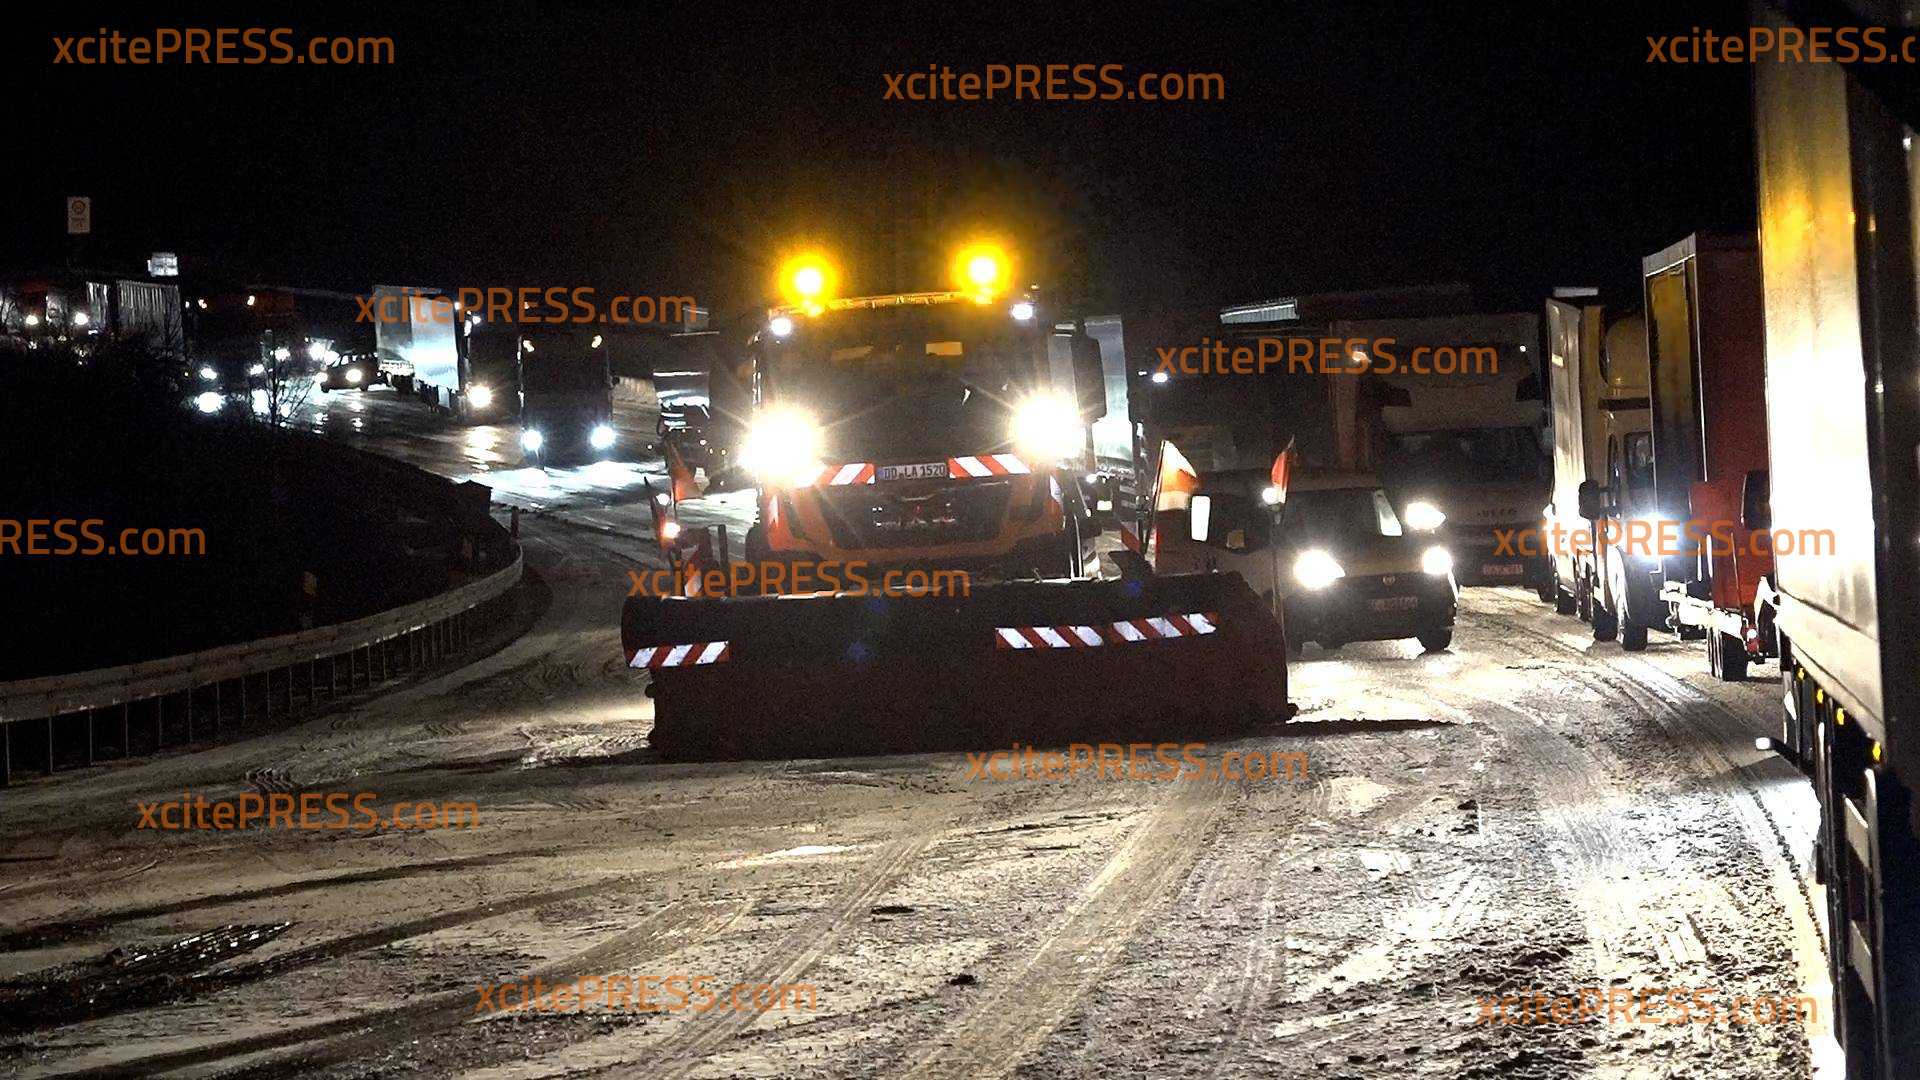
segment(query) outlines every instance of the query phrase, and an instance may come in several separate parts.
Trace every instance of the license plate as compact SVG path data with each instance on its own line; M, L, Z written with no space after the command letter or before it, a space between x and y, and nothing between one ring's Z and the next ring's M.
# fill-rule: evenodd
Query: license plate
M944 461L913 464L879 466L876 470L876 481L883 482L895 480L933 478L945 479L949 476L948 462Z
M1519 577L1524 575L1525 567L1521 565L1511 564L1484 564L1482 568L1482 576L1495 577Z
M1371 610L1382 612L1410 610L1417 606L1418 598L1411 596L1404 596L1370 600Z

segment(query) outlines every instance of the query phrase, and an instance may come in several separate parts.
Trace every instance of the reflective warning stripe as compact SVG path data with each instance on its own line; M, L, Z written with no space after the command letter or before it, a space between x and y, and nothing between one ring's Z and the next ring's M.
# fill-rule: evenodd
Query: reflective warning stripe
M875 464L866 462L855 462L824 466L813 476L795 484L796 487L828 486L840 486L858 484L871 484L875 482Z
M949 458L948 465L950 478L973 478L1004 475L1017 475L1028 474L1032 471L1021 458L1012 454L996 454L992 455L968 456Z
M634 655L630 663L632 668L654 668L703 665L726 661L730 658L730 643L725 641L641 647Z
M1218 628L1218 615L1211 613L1187 613L1087 625L996 627L995 645L997 649L1089 648L1111 643L1117 644L1176 639L1213 634Z

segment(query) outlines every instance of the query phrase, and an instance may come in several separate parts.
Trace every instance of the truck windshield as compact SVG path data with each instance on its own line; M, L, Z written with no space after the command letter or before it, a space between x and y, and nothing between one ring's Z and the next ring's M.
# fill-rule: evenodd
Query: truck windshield
M537 335L526 335L521 338L520 368L522 389L531 393L603 394L607 392L609 370L605 352L592 346L588 336L568 333L548 333Z
M1534 480L1545 478L1547 465L1534 431L1525 427L1509 427L1391 434L1387 439L1385 469L1397 482L1443 484Z
M1352 488L1298 491L1290 494L1281 511L1279 522L1283 534L1296 543L1304 539L1328 539L1393 536L1403 535L1401 524L1384 492L1377 489Z
M1007 442L1009 412L1022 397L1049 386L1045 334L1011 319L1002 305L948 305L841 311L801 322L789 339L769 341L766 387L776 399L805 407L820 420L834 449L875 455L980 452Z

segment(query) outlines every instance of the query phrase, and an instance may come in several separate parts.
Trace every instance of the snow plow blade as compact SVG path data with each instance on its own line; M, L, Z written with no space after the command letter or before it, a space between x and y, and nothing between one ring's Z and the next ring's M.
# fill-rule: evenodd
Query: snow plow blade
M1192 741L1283 720L1291 714L1286 695L1286 659L1281 626L1238 575L1211 573L1117 581L1012 582L978 586L967 596L889 597L830 594L700 599L629 597L623 611L622 640L629 667L649 669L656 716L651 744L666 759L740 759L1010 747L1014 741L1043 745L1103 741Z

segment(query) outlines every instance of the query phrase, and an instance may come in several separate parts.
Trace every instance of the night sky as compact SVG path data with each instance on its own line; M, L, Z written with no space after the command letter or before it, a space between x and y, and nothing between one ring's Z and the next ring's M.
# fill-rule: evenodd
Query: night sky
M539 5L320 5L310 17L278 4L170 16L57 3L14 12L0 52L11 130L0 168L0 268L15 270L67 260L60 197L92 195L97 236L78 257L95 266L174 249L196 268L268 283L362 290L373 284L594 286L606 293L690 294L724 311L764 300L778 253L808 239L842 255L849 292L944 286L944 252L961 238L991 233L1018 253L1022 277L1086 303L1225 302L1320 290L1466 280L1496 303L1532 310L1551 284L1630 282L1642 257L1693 230L1753 228L1748 68L1647 63L1647 36L1743 25L1744 5L1680 12L1672 4L1339 4L1150 11L1117 5L912 5L876 10L788 4L761 8ZM301 33L392 36L398 63L386 67L55 66L52 35L165 26L291 26ZM886 73L996 63L1121 63L1133 71L1220 71L1225 102L918 103L883 100Z

